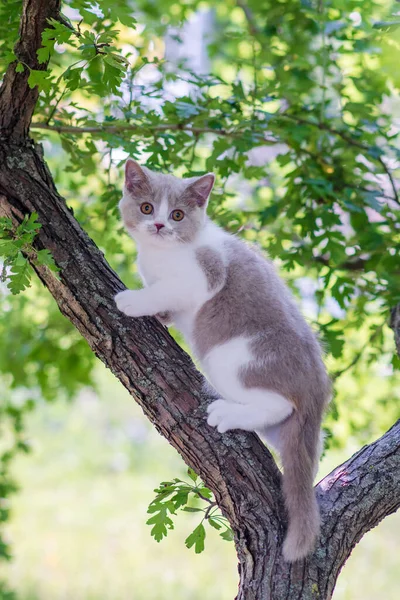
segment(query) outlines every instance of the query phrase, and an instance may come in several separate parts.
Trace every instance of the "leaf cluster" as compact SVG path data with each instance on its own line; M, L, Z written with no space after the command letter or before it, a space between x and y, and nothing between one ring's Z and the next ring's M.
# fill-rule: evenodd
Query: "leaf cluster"
M157 494L148 507L148 513L153 515L148 519L147 524L152 526L151 534L158 543L168 535L169 530L174 529L173 518L179 510L192 513L199 513L203 515L200 522L186 539L185 543L187 548L194 548L196 554L204 551L206 534L205 523L218 530L221 538L227 541L233 541L233 533L226 518L221 515L215 501L212 500L212 493L199 479L195 472L189 468L187 473L192 483L175 478L171 481L162 482L158 488L154 490ZM206 507L199 505L199 500L206 503Z
M11 218L5 217L0 217L0 258L3 258L3 263L0 275L0 282L6 282L8 288L13 295L17 294L30 287L32 271L28 258L28 256L33 264L39 266L45 266L55 273L57 273L58 269L50 252L48 249L36 250L33 245L37 233L42 226L37 220L38 216L36 212L25 216L21 224L14 228Z

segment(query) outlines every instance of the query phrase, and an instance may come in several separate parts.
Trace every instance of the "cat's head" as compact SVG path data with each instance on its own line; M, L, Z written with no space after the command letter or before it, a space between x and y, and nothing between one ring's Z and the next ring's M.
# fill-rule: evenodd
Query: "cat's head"
M152 244L157 246L185 243L192 241L204 224L208 198L214 183L214 174L207 174L201 177L182 179L169 175L157 173L139 165L134 161L128 158L125 168L125 181L124 194L119 206L125 226L132 237L139 242Z

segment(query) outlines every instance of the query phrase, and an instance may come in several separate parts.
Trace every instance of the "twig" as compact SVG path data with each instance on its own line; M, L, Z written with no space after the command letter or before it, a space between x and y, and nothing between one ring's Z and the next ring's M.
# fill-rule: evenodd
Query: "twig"
M325 105L326 79L327 57L327 52L325 30L325 12L324 14L325 9L324 0L319 0L319 5L318 9L320 14L319 24L320 34L322 37L322 70L321 93L321 100L320 119L321 125L325 120ZM322 140L323 143L323 137Z
M346 261L334 267L330 264L329 260L323 256L314 256L314 260L317 262L336 270L341 270L358 271L363 270L366 264L368 259L364 259L360 257L354 258L356 259Z
M400 205L400 200L398 194L393 177L389 169L382 158L383 157L378 157L378 161L382 166L390 181L391 185L394 195L394 199L396 203Z
M346 134L340 130L335 129L329 126L325 123L309 121L310 120L306 119L285 113L277 115L276 114L277 118L289 119L298 123L307 125L318 128L329 132L333 135L339 136L340 137L349 144L364 150L368 152L370 149L370 147L359 142L350 137Z
M251 127L254 132L255 121L256 119L256 108L257 98L258 86L257 71L256 50L255 45L255 41L253 38L252 43L252 56L253 78L253 91L252 96L253 102L252 119L252 123Z
M327 131L333 135L340 137L350 145L361 149L368 153L373 148L355 140L342 131L333 128L324 123L310 121L306 119L292 115L286 114L279 114L276 118L284 118L292 120L300 124L303 124L318 128ZM389 169L380 155L376 159L382 167L389 178L394 194L394 199L400 206L400 201L393 177Z
M383 328L386 323L386 319L380 326L378 326L374 332L369 338L366 343L362 346L361 350L357 353L353 359L347 366L331 375L332 379L335 380L356 365L362 357L366 349L374 340L381 333Z
M101 124L97 126L52 125L42 122L37 122L31 124L31 129L39 129L53 131L60 133L81 134L88 133L92 134L107 133L116 134L128 131L140 133L144 134L147 130L152 133L159 131L186 131L198 136L204 133L211 133L218 136L231 137L241 137L247 130L240 130L230 131L226 129L216 129L209 127L197 128L184 124L178 123L142 126L126 123L118 125L109 125ZM278 143L278 139L266 137L262 138L264 142L274 144Z
M208 519L210 515L211 510L216 506L217 506L217 502L212 502L206 510L205 512L204 519Z
M31 129L37 129L55 131L61 134L63 133L80 135L85 133L89 133L93 135L106 133L117 134L130 131L144 134L147 130L151 133L166 131L185 131L193 134L199 136L206 133L210 133L218 136L236 138L242 136L248 130L240 130L216 129L209 127L191 127L189 123L177 123L142 126L126 123L115 125L101 124L95 126L53 125L42 122L31 123ZM323 130L341 138L350 145L361 149L368 153L372 148L355 140L340 130L335 129L329 126L325 123L310 121L306 119L292 115L286 114L276 114L275 119L287 119ZM389 178L394 195L393 200L400 205L400 201L393 177L389 169L381 157L376 158ZM263 143L274 144L282 143L282 140L264 135L262 138Z
M261 31L256 25L254 16L252 11L243 0L237 0L237 4L243 11L245 15L248 25L249 32L254 36L256 37L263 33Z
M216 502L211 500L205 496L200 492L196 490L194 493L200 497L203 500L209 503L210 505L215 506L217 504Z
M51 120L53 117L57 109L60 102L64 96L67 90L67 86L65 86L64 89L57 100L50 113L46 121L46 125L49 125Z

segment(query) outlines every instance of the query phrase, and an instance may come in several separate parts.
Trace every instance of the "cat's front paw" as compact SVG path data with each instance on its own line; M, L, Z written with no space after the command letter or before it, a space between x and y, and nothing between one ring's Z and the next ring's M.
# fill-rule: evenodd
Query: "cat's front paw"
M165 311L166 312L157 313L155 316L163 325L168 327L169 326L173 323L172 313Z
M229 430L240 428L240 423L238 423L235 413L235 405L222 399L218 399L210 404L207 409L208 415L207 422L209 426L216 427L220 433L224 433Z
M137 317L144 316L143 307L140 306L140 300L138 297L138 292L134 290L125 290L125 291L118 293L114 298L117 308L126 315L132 317Z

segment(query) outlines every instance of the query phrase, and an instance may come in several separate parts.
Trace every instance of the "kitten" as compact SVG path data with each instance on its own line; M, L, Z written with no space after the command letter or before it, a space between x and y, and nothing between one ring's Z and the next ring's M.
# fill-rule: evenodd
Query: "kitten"
M323 412L330 396L330 385L316 337L301 315L286 286L276 273L272 264L243 242L222 230L206 217L208 198L214 183L214 174L185 180L153 172L129 159L126 164L125 188L120 208L125 227L137 243L139 272L145 287L140 290L126 290L116 295L115 299L118 309L130 317L158 315L163 322L172 321L183 334L221 398L214 401L208 406L208 424L222 433L235 429L255 431L280 453L284 470L283 489L289 517L289 525L283 548L284 558L290 562L304 557L312 550L319 531L319 512L313 488L313 479L316 473L322 445L320 428Z

